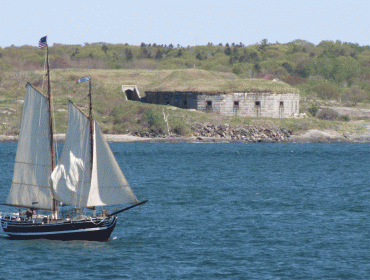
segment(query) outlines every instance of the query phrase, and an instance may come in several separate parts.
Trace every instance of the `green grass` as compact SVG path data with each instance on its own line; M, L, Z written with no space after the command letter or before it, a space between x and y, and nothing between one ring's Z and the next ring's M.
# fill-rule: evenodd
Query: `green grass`
M170 88L176 86L180 89L189 89L200 85L196 90L201 91L205 90L212 91L218 85L218 90L227 92L227 88L237 90L257 89L261 91L294 92L295 89L284 83L276 83L259 79L248 80L242 79L231 73L196 70L85 70L78 69L76 70L51 70L51 84L55 113L55 129L57 133L65 133L67 124L67 107L69 99L86 110L88 106L88 83L75 84L75 80L88 75L92 76L92 84L94 117L100 123L104 133L126 133L130 131L145 132L155 131L161 133L167 133L167 124L164 119L163 112L168 118L168 122L171 134L188 135L192 134L197 123L228 124L237 126L250 125L259 125L267 127L278 127L287 129L295 133L300 133L310 129L333 129L338 131L361 132L369 122L347 122L319 120L314 118L302 119L274 119L233 116L223 116L216 113L207 113L177 108L170 106L146 104L140 102L126 101L121 89L121 85L137 85L142 96L145 90L156 88L161 85ZM0 109L7 107L16 111L11 114L0 114L0 134L14 135L18 134L21 115L23 105L16 100L24 100L25 86L28 81L34 84L42 91L43 85L43 71L26 71L21 73L9 72L2 73L3 78L0 84Z
M148 89L148 91L161 91L170 92L174 91L187 92L225 93L242 92L262 92L285 93L299 93L299 90L281 81L276 82L262 79L240 79L237 75L230 73L191 69L186 70L178 70L174 71L165 78L152 85Z

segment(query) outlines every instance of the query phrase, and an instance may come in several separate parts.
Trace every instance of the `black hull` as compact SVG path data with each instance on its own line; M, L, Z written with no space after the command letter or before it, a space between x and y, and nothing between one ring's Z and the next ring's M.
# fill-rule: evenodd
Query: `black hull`
M1 221L1 225L4 231L8 236L9 239L23 240L38 239L61 240L65 241L72 240L104 241L108 241L117 221L117 216L113 216L103 220L94 218L88 218L71 221L65 221L67 220L46 223L27 221L28 222L17 221L13 221L2 218Z

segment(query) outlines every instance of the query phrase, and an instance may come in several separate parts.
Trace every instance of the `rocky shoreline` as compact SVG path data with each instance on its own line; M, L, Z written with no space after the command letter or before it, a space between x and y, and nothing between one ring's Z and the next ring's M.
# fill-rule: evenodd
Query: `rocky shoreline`
M197 129L198 138L204 138L202 137L221 139L227 139L232 141L251 142L287 142L292 134L293 133L285 129L275 128L271 128L259 126L252 125L243 127L237 126L231 126L227 124L220 125L208 124L201 127Z
M294 134L290 131L282 128L257 126L256 125L244 126L233 126L226 124L217 125L213 124L194 124L195 133L190 137L183 137L176 135L168 135L158 134L154 132L150 133L133 133L128 135L136 137L140 141L165 142L236 142L255 143L259 142L266 143L278 143L297 142L301 143L320 142L332 143L339 142L365 142L370 142L370 130L359 133L355 133L345 132L341 133L333 130L319 130L315 129L309 130L301 134ZM109 142L110 136L106 136Z
M130 134L137 137L156 139L194 139L199 141L206 140L230 141L243 142L287 142L292 133L284 129L274 128L267 128L260 126L248 126L244 127L238 126L231 126L227 124L219 125L211 124L201 125L197 124L195 128L195 133L193 133L191 137L183 137L176 135L168 135L158 134L154 132L144 133L136 133Z
M132 133L120 135L112 134L106 134L105 136L108 142L232 142L255 143L259 142L266 143L278 143L297 142L301 143L320 142L330 143L341 142L361 142L363 143L370 142L370 131L365 131L362 133L353 133L345 132L341 133L333 130L319 130L313 129L299 135L296 135L286 129L266 127L253 125L249 126L233 126L226 124L219 125L209 124L204 125L199 125L195 128L196 132L192 135L186 137L177 135L159 134L154 132L148 133ZM0 142L16 142L18 138L17 136L0 135ZM58 141L64 141L65 134L56 134L54 138Z

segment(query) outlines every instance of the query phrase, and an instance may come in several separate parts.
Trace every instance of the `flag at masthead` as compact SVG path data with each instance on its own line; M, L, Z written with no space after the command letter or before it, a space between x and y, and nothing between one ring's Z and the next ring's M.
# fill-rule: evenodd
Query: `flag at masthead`
M41 49L45 47L47 47L47 36L45 36L41 38L39 42L39 48Z

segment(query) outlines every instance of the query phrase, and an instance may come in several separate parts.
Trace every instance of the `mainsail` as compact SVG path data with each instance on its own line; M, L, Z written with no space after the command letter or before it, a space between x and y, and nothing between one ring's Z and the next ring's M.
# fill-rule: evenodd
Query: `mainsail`
M53 209L52 201L53 197L50 178L51 170L51 156L52 158L50 143L51 137L50 132L48 99L35 88L31 84L27 83L26 88L26 92L16 155L12 185L5 204L14 206L34 208L49 210Z
M90 142L90 126L88 117L78 108L71 101L69 104L69 117L66 138L62 154L58 164L52 173L53 187L55 198L60 201L78 208L98 206L104 206L135 203L139 202L127 182L107 143L96 122L94 122L93 130L93 146ZM91 147L93 147L93 157L91 160Z

